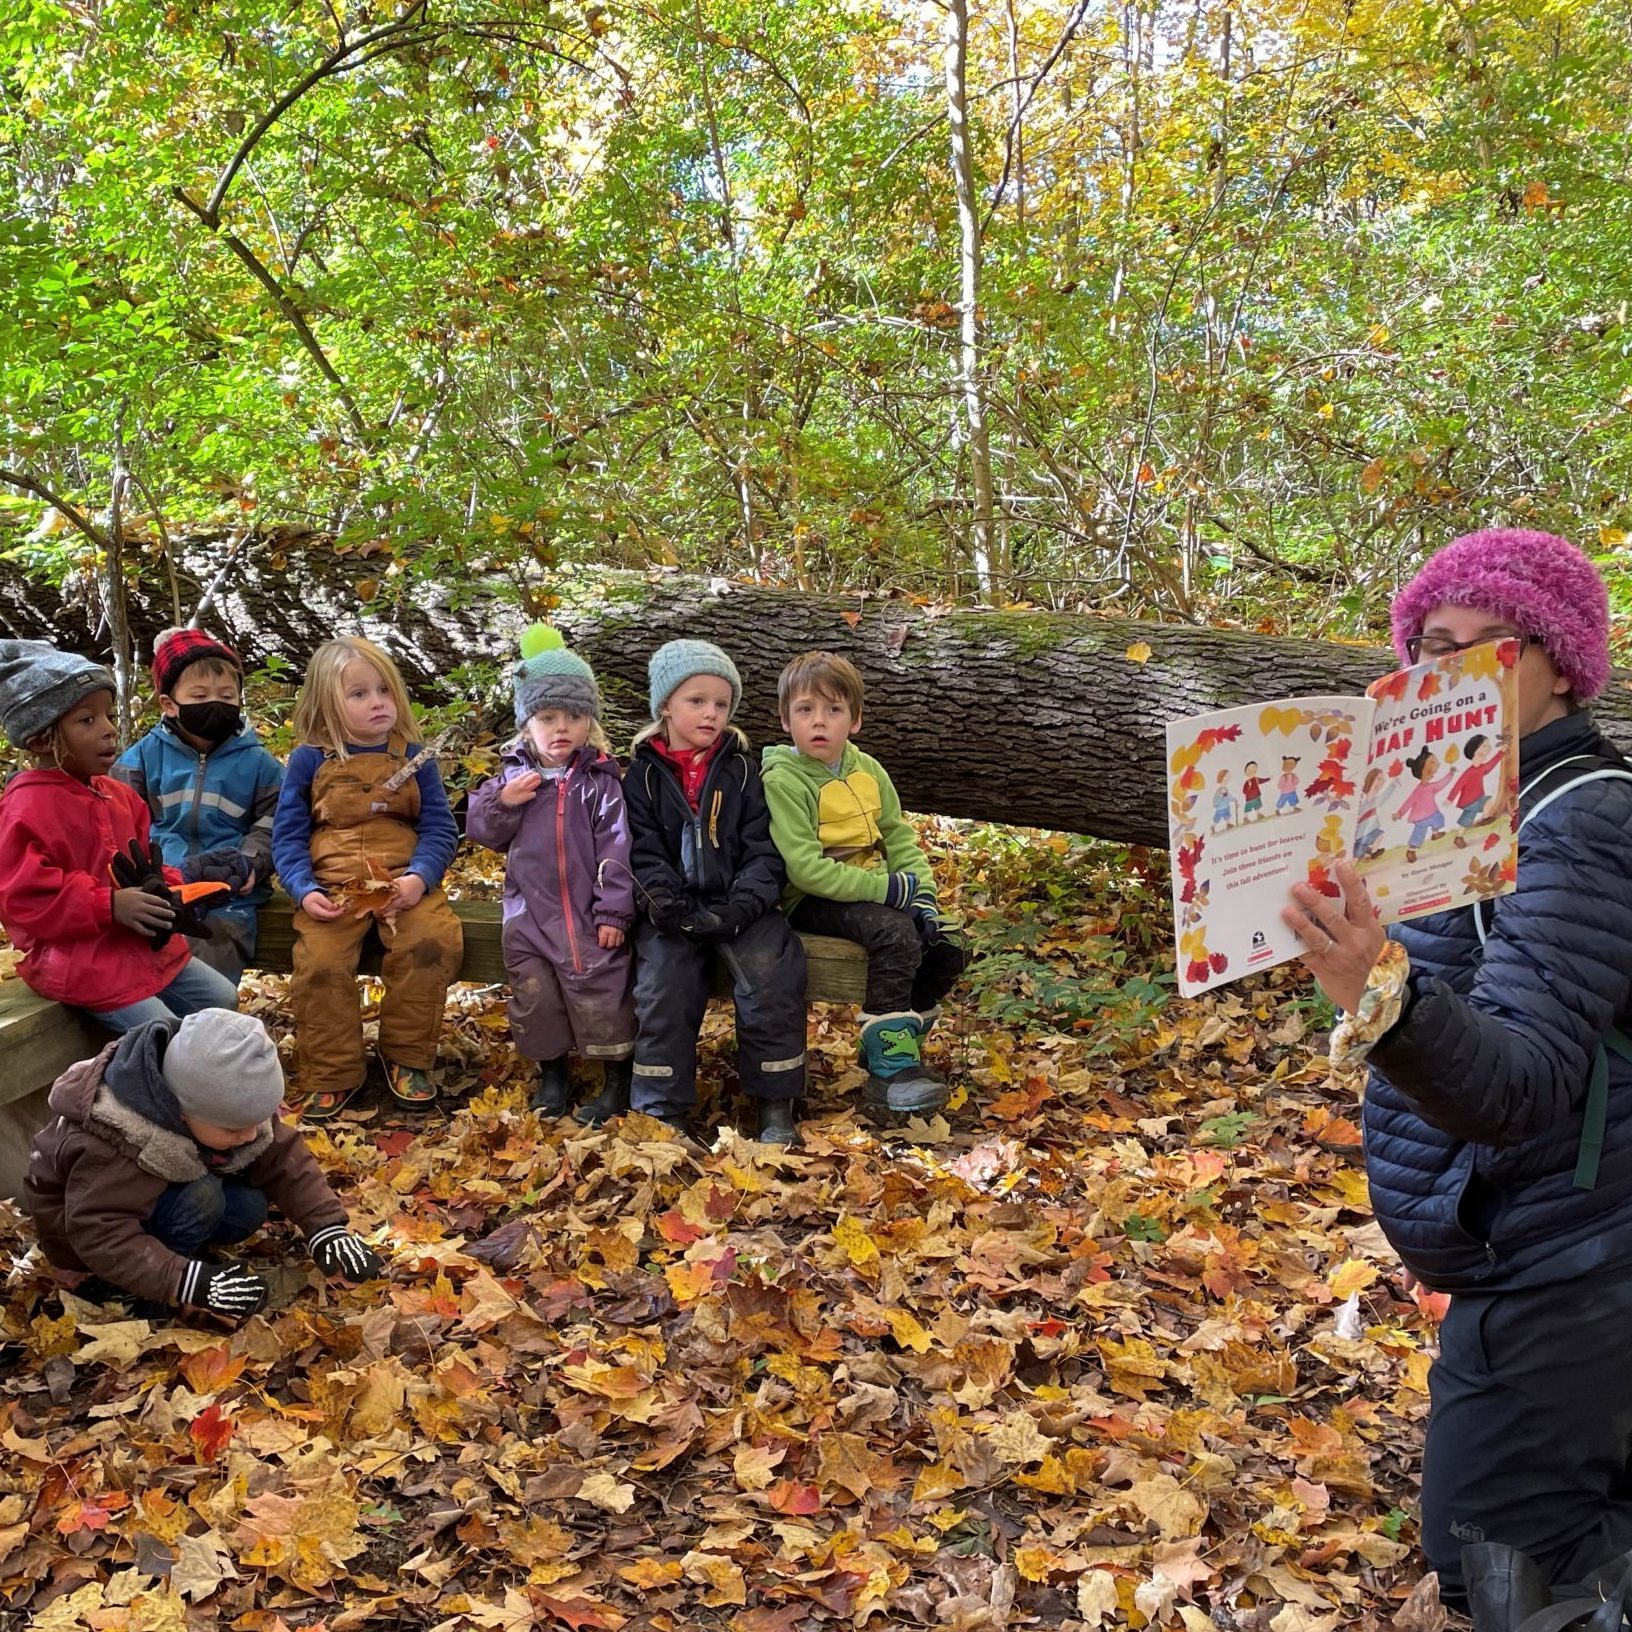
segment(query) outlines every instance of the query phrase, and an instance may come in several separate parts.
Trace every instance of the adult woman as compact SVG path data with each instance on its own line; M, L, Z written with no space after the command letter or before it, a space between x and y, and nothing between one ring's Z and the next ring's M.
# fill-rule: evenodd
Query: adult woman
M1347 1016L1333 1044L1370 1052L1365 1119L1369 1183L1378 1220L1409 1270L1428 1286L1453 1294L1430 1384L1432 1409L1424 1462L1421 1544L1450 1603L1464 1598L1463 1546L1490 1541L1524 1550L1552 1583L1578 1582L1632 1545L1632 1067L1613 1049L1632 998L1632 779L1582 707L1609 679L1607 596L1591 562L1561 538L1500 529L1464 536L1430 559L1393 605L1394 643L1405 662L1504 636L1521 636L1518 719L1523 825L1517 888L1493 907L1448 911L1394 927L1389 951L1358 876L1340 868L1346 906L1299 886L1286 916L1310 949L1304 960ZM1601 1104L1605 1061L1609 1084L1601 1152L1592 1163L1589 1102Z

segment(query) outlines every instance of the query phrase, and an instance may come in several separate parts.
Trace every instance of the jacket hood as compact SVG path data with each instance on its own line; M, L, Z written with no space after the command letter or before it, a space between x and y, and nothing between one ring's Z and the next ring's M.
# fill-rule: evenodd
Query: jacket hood
M52 1088L47 1104L54 1113L107 1141L147 1171L169 1183L186 1183L213 1172L235 1172L249 1165L272 1143L272 1122L263 1123L255 1139L208 1165L162 1072L163 1053L180 1022L167 1019L136 1026L92 1060L73 1066Z
M790 744L772 744L762 750L762 772L769 775L772 771L797 773L812 782L820 783L832 780L835 774L826 763L803 753ZM853 742L847 741L841 753L837 776L842 778L854 771L862 754Z

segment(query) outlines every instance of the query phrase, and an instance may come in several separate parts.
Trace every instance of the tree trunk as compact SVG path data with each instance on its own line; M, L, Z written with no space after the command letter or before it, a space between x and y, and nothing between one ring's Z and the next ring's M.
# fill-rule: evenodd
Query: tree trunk
M782 738L774 707L777 677L791 655L821 646L849 656L864 674L868 700L859 744L886 764L908 809L1086 833L1125 842L1166 845L1161 746L1166 718L1289 695L1356 694L1395 663L1388 651L1264 637L1237 632L1053 613L957 610L733 584L715 592L694 579L647 580L630 576L606 583L603 598L557 609L555 621L594 667L609 705L609 735L620 748L648 715L646 659L659 644L682 637L712 640L732 654L745 682L741 722L757 746ZM368 565L335 556L323 539L281 540L260 537L229 574L207 626L235 643L251 666L277 654L300 670L316 645L338 632L362 633L390 650L418 696L446 701L448 672L460 664L510 665L524 620L509 580L469 577L458 589L358 605L351 580ZM48 640L89 653L96 650L82 593L54 591L13 572L0 575L0 635ZM146 583L131 599L131 626L143 656L171 618L167 589ZM1618 675L1593 712L1621 748L1632 750L1632 677ZM202 588L232 541L178 544L187 576ZM1151 648L1143 664L1126 655L1140 642ZM507 685L495 697L501 715L508 715Z
M963 433L969 455L972 507L969 547L982 598L990 599L993 591L993 525L994 507L989 427L987 422L984 365L980 349L980 293L982 266L982 237L978 198L976 194L968 102L968 0L949 0L947 6L945 63L952 166L959 226L960 330L958 380L963 406Z

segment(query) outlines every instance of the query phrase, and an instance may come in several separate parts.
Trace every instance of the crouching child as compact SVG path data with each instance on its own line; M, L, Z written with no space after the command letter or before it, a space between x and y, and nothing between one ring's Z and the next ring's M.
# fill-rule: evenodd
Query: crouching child
M349 1227L346 1213L298 1132L277 1118L285 1084L275 1045L258 1019L232 1011L215 1009L139 1025L59 1078L48 1097L53 1119L34 1139L23 1195L45 1257L59 1270L93 1275L138 1299L243 1320L263 1307L269 1294L268 1282L248 1268L218 1258L213 1248L244 1241L260 1228L274 1204L304 1233L310 1254L322 1272L357 1284L382 1274L382 1261Z

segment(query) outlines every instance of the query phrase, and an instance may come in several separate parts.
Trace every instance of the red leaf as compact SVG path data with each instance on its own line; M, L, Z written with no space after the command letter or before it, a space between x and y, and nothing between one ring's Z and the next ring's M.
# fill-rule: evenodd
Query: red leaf
M850 611L842 614L843 618L853 630L857 627L859 623L861 614L857 611Z
M129 1495L122 1491L113 1491L71 1503L59 1518L56 1527L59 1533L66 1536L81 1530L100 1530L107 1526L113 1513L128 1505Z
M673 1244L688 1245L700 1239L706 1232L701 1228L688 1222L677 1210L672 1209L659 1216L656 1222L659 1234L667 1241Z
M769 1487L766 1493L767 1500L776 1510L789 1515L806 1515L816 1513L821 1508L821 1495L816 1485L787 1480L779 1480Z
M584 1598L560 1599L538 1591L530 1595L535 1603L561 1622L574 1629L586 1628L603 1629L609 1632L623 1625L626 1618L608 1605Z
M1219 952L1215 952L1210 955L1208 962L1211 969L1214 973L1222 973L1228 966L1227 956Z
M397 1130L376 1136L374 1141L381 1154L389 1158L395 1158L403 1156L414 1142L416 1135L409 1130Z
M218 1402L213 1402L192 1421L189 1430L198 1458L205 1462L213 1462L232 1437L235 1425L233 1419L224 1415Z

